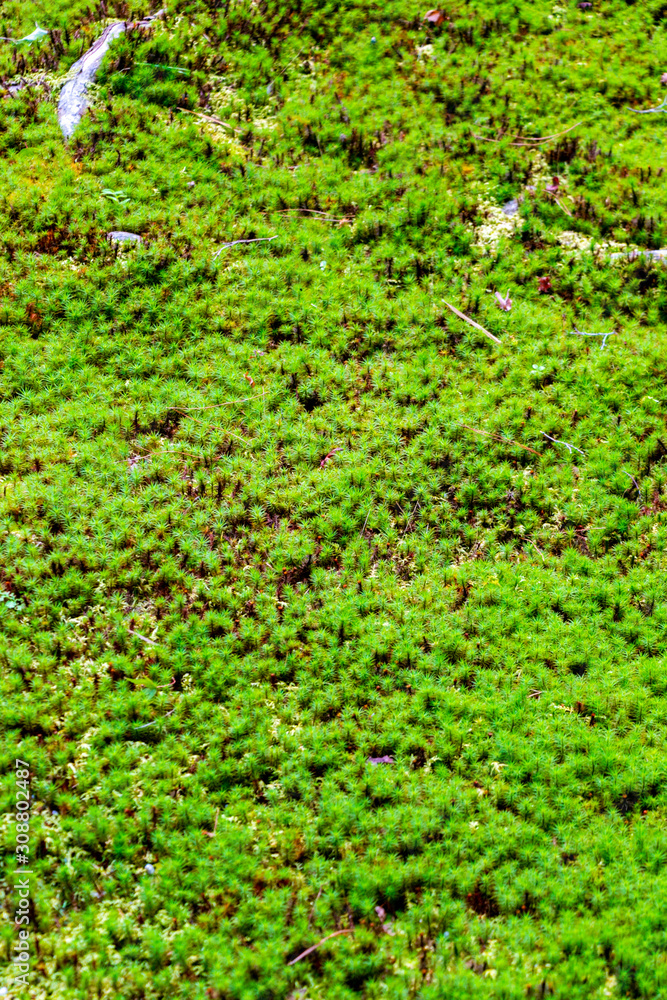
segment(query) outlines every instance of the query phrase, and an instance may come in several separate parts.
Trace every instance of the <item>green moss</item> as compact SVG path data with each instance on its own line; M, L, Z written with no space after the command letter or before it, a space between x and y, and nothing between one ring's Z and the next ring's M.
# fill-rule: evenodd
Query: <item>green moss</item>
M611 262L616 247L658 249L665 241L664 117L628 111L660 104L666 59L662 4L466 3L433 27L413 5L178 4L148 32L129 31L108 53L90 111L67 148L55 118L58 83L107 18L145 15L135 2L99 10L54 1L3 5L0 34L22 37L38 23L54 32L45 42L0 49L0 71L6 80L29 76L32 86L0 103L0 653L5 755L3 847L14 852L12 759L32 765L33 996L45 998L258 998L660 997L665 983L665 665L667 270L646 258ZM500 347L448 311L444 299L501 339ZM106 237L119 229L142 235L140 245L118 246ZM9 959L14 931L6 921L0 955ZM499 208L513 197L521 200L513 222ZM604 341L574 333L615 331ZM550 142L519 144L568 129ZM514 303L501 312L495 292Z

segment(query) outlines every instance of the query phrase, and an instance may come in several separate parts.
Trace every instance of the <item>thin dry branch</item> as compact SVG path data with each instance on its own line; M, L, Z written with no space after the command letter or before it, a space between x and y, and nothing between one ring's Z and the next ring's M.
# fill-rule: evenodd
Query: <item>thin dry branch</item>
M206 120L210 123L220 125L238 134L243 131L234 127L230 124L212 115L209 115L205 113L188 109L181 106L177 106L177 109L184 112Z
M550 141L563 135L571 131L583 123L583 119L568 128L556 133L543 137L531 137L515 136L516 139L522 140L528 142L543 142Z
M638 114L657 113L667 112L667 97L657 106L645 109L636 109L626 106L626 109Z
M542 457L540 453L530 447L523 444L512 439L507 438L494 432L489 432L463 424L462 427L474 433L488 437L500 443L504 443L513 445L529 452L539 457Z
M324 943L334 937L345 934L353 933L354 928L349 928L337 931L336 931L322 939L316 944L307 949L291 961L287 963L287 967L293 965L310 954L318 948Z
M158 647L159 643L149 638L142 635L131 628L128 628L127 631L133 635L139 638L143 641L149 644Z
M587 337L601 337L603 338L601 347L604 348L608 337L616 334L616 331L602 332L584 332L579 330L575 327L570 333L576 335Z
M529 137L515 136L514 138L521 141L512 141L508 145L517 146L529 146L536 143L541 143L551 141L564 135L571 131L583 123L583 121L579 121L565 130L546 137ZM474 138L484 141L496 143L502 142L505 137L495 138L485 137L479 134L473 133Z
M214 823L214 827L212 832L206 831L202 831L204 835L213 838L217 832L218 822L220 811L218 807L216 814Z
M286 208L288 209L276 210L276 214L286 214L292 212L306 213L315 216L314 221L325 221L335 223L340 226L351 222L351 218L346 216L346 217L337 218L320 211L301 208Z
M275 236L265 238L241 239L222 244L218 250L214 254L212 259L215 261L222 251L223 249L231 247L238 244L242 244L267 241L271 241L277 238L277 233Z
M151 22L165 14L165 8L137 22L124 21L112 23L106 27L100 36L86 52L71 68L72 75L62 87L58 103L57 116L64 138L69 139L77 127L87 107L86 97L89 85L93 82L104 58L112 42L129 28L138 27L147 27Z
M572 444L553 437L549 435L545 432L541 432L543 436L551 441L562 445L567 448L571 455L573 450L583 455L585 454L581 449L577 447Z
M452 305L443 299L441 301L456 315L461 319L473 327L479 330L496 343L501 344L500 339L495 336L482 326Z
M568 210L562 203L558 198L554 197L554 199L555 203L559 206L564 213L571 218L573 218L573 217L572 213L568 211Z

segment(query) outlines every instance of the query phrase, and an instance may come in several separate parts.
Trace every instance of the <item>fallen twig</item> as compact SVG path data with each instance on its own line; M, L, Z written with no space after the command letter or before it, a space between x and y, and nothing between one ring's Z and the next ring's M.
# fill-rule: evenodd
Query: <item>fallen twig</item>
M132 629L128 627L127 631L132 634L139 638L145 642L154 646L158 646L159 643L151 639L146 637Z
M166 713L164 717L157 718L148 723L133 727L132 728L136 730L147 728L155 724L163 719L165 719L172 715L176 711L173 708L170 712Z
M363 525L362 529L360 533L360 537L362 536L366 528L369 518L373 506L372 502L370 506Z
M126 677L126 679L130 682L156 690L173 687L175 683L175 677L165 684L159 685L155 684L145 677L134 678Z
M637 492L641 494L641 489L635 477L623 470L623 473L631 479L637 491Z
M307 949L291 961L287 963L287 967L293 965L310 954L318 948L324 943L334 937L345 934L353 933L354 928L349 928L337 931L321 939L317 944L316 944Z
M558 198L554 197L554 202L562 209L565 214L571 218L573 218L574 217L562 203Z
M202 831L205 835L211 838L214 837L217 831L218 822L220 810L218 807L216 814L214 824L214 828L212 832L206 831Z
M589 337L602 337L603 339L601 347L604 348L606 341L608 337L616 334L616 331L612 331L605 333L590 332L586 332L580 331L575 327L570 333L574 335L577 335Z
M407 532L409 526L417 510L420 506L419 502L417 502L414 508L407 521L403 532L401 536L401 540Z
M166 11L162 9L138 22L123 21L110 24L88 50L72 67L73 77L63 85L59 98L57 114L62 133L66 139L70 138L78 125L87 107L86 95L89 86L94 80L102 62L113 40L132 27L146 27L154 20L162 16Z
M626 106L626 109L638 114L655 113L667 112L667 98L666 96L658 106L646 109L636 109Z
M583 120L580 121L569 127L568 128L553 134L543 137L531 137L515 136L515 138L526 142L543 142L550 141L563 135L571 131L583 123Z
M339 225L349 224L351 221L350 217L336 218L320 211L301 208L286 208L288 209L275 210L277 214L285 214L291 212L304 212L315 216L314 221L325 221L335 223Z
M543 563L544 563L544 556L543 554L534 541L530 540L529 539L529 544L533 546L541 558Z
M512 141L508 145L517 146L523 146L550 141L568 133L583 123L583 121L579 121L565 130L546 137L529 137L515 136L514 138L521 141ZM479 134L473 133L474 137L482 141L498 143L502 142L505 137L495 138L485 137Z
M479 330L496 343L501 344L501 340L491 333L482 326L450 304L445 299L440 300L456 315L465 322Z
M243 130L235 128L232 125L212 115L209 115L205 113L188 109L181 106L177 106L178 110L185 112L204 119L214 124L217 124L227 128L233 132L238 134Z
M216 260L223 249L231 247L238 244L243 244L264 241L270 241L277 238L277 234L268 238L241 239L222 244L218 250L213 254L213 260Z
M571 454L573 450L578 452L583 455L585 454L582 450L570 443L565 442L561 440L553 438L545 432L541 432L543 436L544 436L553 442L561 444L566 447Z
M510 444L520 448L526 450L539 457L542 457L540 453L532 448L521 443L505 437L494 432L489 432L462 424L461 426L470 431L490 438L500 443Z
M277 209L275 210L277 214L285 214L291 212L304 212L310 214L321 216L327 216L327 213L321 210L313 210L305 208L299 207L289 207L284 209Z

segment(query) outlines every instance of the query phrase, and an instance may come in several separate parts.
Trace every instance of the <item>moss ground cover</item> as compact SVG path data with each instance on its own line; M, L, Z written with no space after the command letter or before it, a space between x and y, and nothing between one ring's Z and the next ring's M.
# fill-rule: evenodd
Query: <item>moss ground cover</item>
M32 985L21 994L8 965L0 974L7 997L249 1000L478 997L653 998L667 995L666 555L667 521L667 268L657 260L610 255L665 247L665 116L631 112L661 105L667 61L664 3L455 3L429 23L412 3L174 3L160 22L117 40L104 63L91 109L67 146L55 118L59 81L110 20L149 14L140 3L1 2L0 34L18 39L43 26L47 39L0 49L3 82L29 84L0 102L0 649L3 732L3 851L14 874L13 758L27 759L31 769ZM12 956L16 899L7 877L0 954ZM143 242L122 248L106 239L116 229L140 234ZM451 313L444 299L500 339L500 346Z

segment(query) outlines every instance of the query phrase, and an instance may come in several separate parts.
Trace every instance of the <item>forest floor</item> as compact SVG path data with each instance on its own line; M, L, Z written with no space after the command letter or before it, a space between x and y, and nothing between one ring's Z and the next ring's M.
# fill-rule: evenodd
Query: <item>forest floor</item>
M15 878L30 864L30 987L22 992L8 963L0 973L5 999L345 1000L554 997L566 1000L667 997L667 606L667 266L642 252L667 246L666 118L660 111L667 71L666 3L457 0L437 15L404 0L332 2L261 0L174 0L164 17L113 42L80 128L64 142L55 110L67 71L112 20L150 14L139 1L0 0L0 35L16 40L44 28L35 41L0 41L0 680L3 725L2 844L8 858L0 957L10 959L17 939ZM31 795L29 821L16 818L17 793ZM111 243L110 231L134 232L142 242Z

